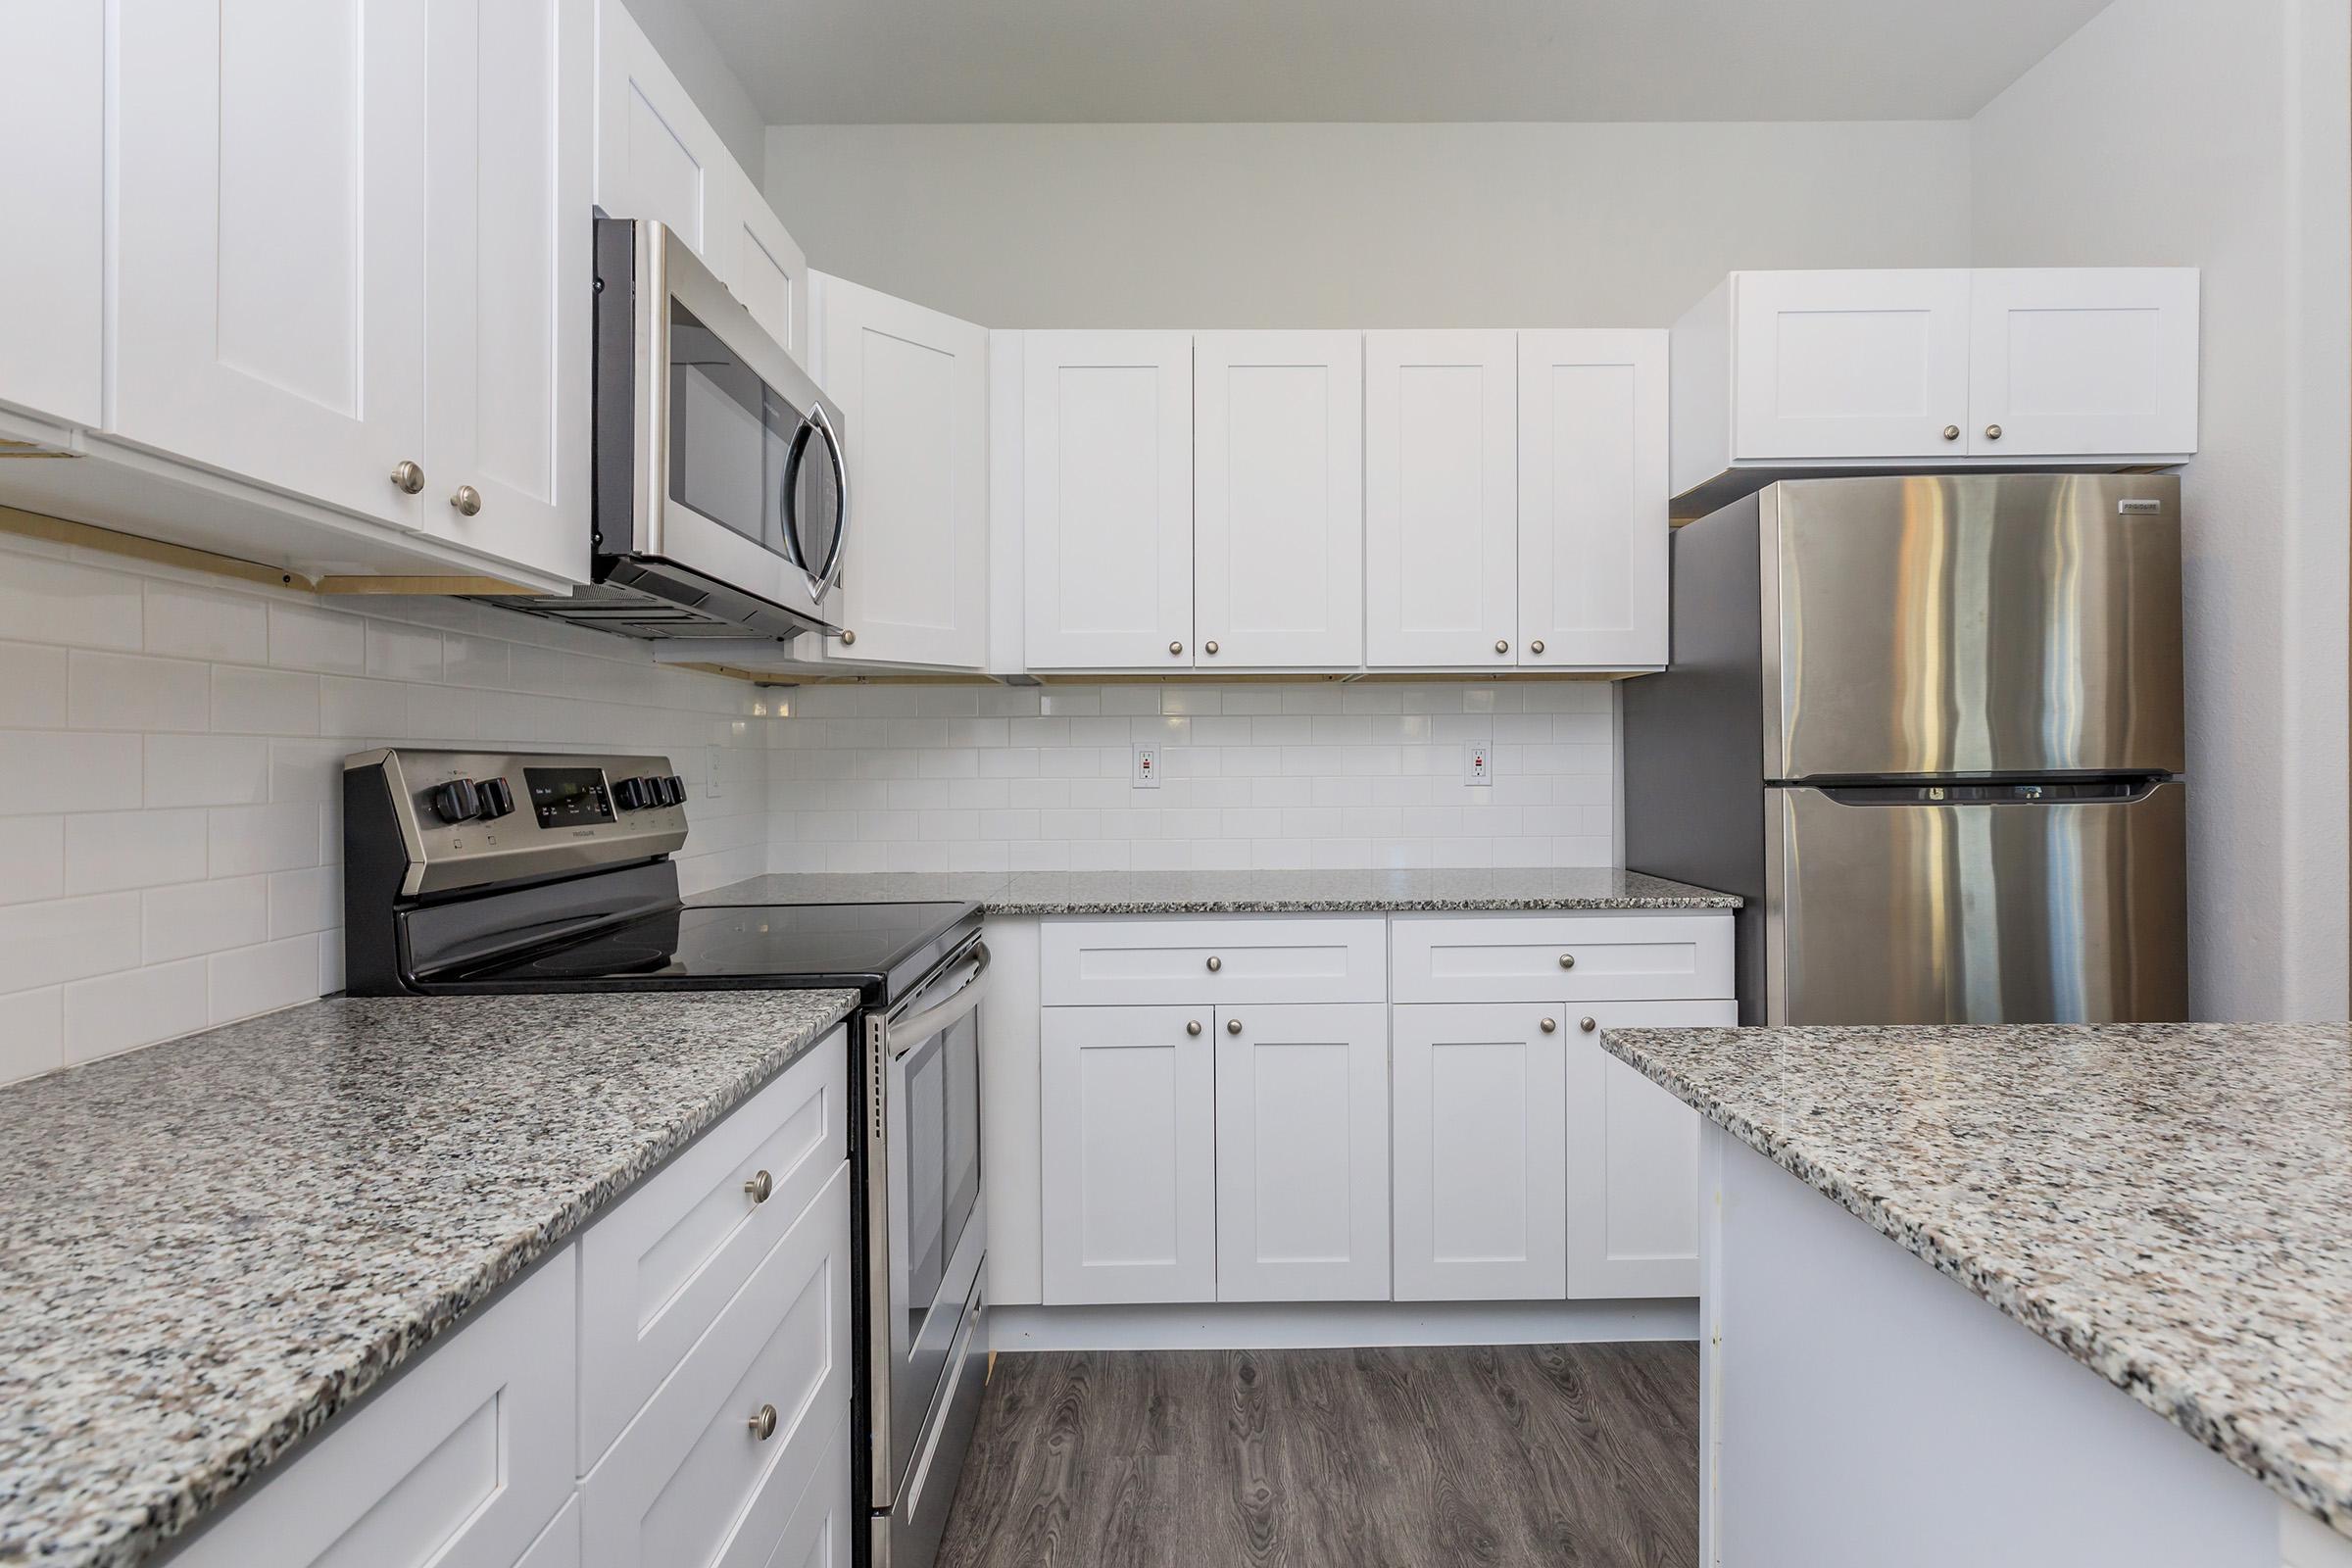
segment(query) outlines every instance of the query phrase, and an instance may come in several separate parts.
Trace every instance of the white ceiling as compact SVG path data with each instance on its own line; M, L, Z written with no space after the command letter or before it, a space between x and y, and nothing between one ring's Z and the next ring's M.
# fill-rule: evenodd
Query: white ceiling
M2107 0L688 0L770 122L1645 121L1967 119L2106 4Z

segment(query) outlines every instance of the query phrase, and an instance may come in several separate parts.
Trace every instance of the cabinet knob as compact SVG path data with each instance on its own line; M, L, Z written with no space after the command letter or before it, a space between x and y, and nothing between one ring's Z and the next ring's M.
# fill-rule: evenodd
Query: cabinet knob
M1941 431L1942 438L1948 441L1957 441L1961 434L1960 427L1955 424L1947 424Z
M1186 1026L1186 1031L1189 1036L1199 1036L1202 1031L1202 1024L1198 1020L1189 1020Z
M857 635L854 629L845 628L841 633L839 640L846 647L855 645L857 641Z
M1591 1016L1585 1016L1580 1019L1579 1024L1580 1031L1588 1033L1593 1032L1596 1027L1596 1020Z
M1494 652L1499 655L1509 653L1509 644L1506 640L1498 639L1494 645Z
M482 509L482 496L476 487L463 484L451 495L450 504L460 514L470 517L479 514Z
M1984 433L1988 440L1999 440L2003 433L2001 425L1991 424L1986 426Z
M1564 970L1571 969L1575 966L1576 960L1573 954L1562 954L1558 960L1559 967Z
M1534 641L1529 645L1529 649L1532 654L1540 656L1544 652L1545 645L1543 640L1539 639Z
M772 1438L777 1430L779 1421L777 1409L771 1404L763 1404L756 1414L749 1418L748 1426L758 1440L763 1442Z
M1168 646L1168 651L1171 656L1181 656L1184 644L1180 641L1171 641Z
M1227 1034L1237 1036L1243 1032L1243 1025L1241 1020L1237 1017L1228 1019L1226 1026Z
M769 1171L761 1169L744 1184L744 1190L755 1204L764 1203L773 1194L773 1178Z
M1211 955L1206 960L1206 968L1211 972L1221 971L1222 966L1221 957Z
M1555 1032L1557 1028L1557 1021L1552 1018L1546 1017L1540 1020L1540 1028L1543 1033L1547 1034Z
M1210 656L1216 656L1219 651L1219 643L1213 639L1206 642L1203 646L1204 653Z
M425 476L421 466L414 461L402 461L393 467L389 476L392 484L403 493L413 495L419 493L424 486Z

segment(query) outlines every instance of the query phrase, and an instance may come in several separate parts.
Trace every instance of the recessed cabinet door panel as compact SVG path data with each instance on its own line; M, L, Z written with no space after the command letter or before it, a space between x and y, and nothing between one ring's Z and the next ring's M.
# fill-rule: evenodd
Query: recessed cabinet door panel
M598 0L598 92L594 203L612 218L653 219L663 222L723 278L727 270L712 261L711 241L725 231L716 220L730 193L719 188L733 162L716 133L661 58L620 0Z
M1216 1297L1216 1211L1213 1008L1156 1007L1051 1007L1044 1009L1041 1044L1044 1220L1044 1298L1046 1304L1207 1301Z
M1400 1300L1560 1298L1565 1291L1564 1048L1556 1009L1523 1004L1409 1004L1393 1008L1394 1204L1395 1297ZM1552 1032L1540 1027L1546 1016L1556 1022Z
M1565 1004L1558 1016L1566 1039L1568 1295L1573 1298L1696 1296L1698 1289L1698 1114L1638 1071L1600 1049L1597 1032L1610 1028L1670 1027L1732 1027L1738 1023L1736 1002Z
M1193 472L1192 338L1183 332L1032 332L1024 334L1024 469L1026 666L1035 669L1186 669L1193 664Z
M397 464L425 460L425 10L353 0L122 0L116 28L117 134L114 373L109 428L125 439L317 501L407 526L439 495L405 495L389 478Z
M1639 668L1667 662L1667 334L1662 330L1547 330L1521 334L1519 353L1518 530L1519 665L1533 667Z
M805 255L748 174L730 161L726 172L735 197L728 205L734 228L721 242L712 268L761 327L798 362L807 361L810 331L809 273Z
M106 120L105 7L94 4L24 4L10 9L0 60L0 146L12 150L0 163L0 209L38 228L0 249L0 402L67 422L93 428L100 423L103 329Z
M416 525L427 534L578 582L589 577L589 295L577 282L588 271L591 157L590 34L587 15L562 0L431 0L428 16L428 458Z
M1388 1010L1379 1004L1219 1007L1216 1016L1217 1299L1229 1301L1371 1300L1390 1298Z
M1978 270L1973 274L1969 453L1982 458L2189 454L2197 445L2198 272L2195 269L2081 269Z
M1508 330L1379 331L1365 333L1365 529L1368 663L1377 668L1509 667L1518 645L1518 335Z
M1963 456L1968 418L1970 274L1965 269L1740 272L1733 275L1733 457L1737 460Z
M826 660L977 669L986 662L988 570L988 333L985 329L841 279L824 275L815 285L817 376L843 411L856 505L842 573L842 620L858 640L846 649L827 642Z
M1343 667L1360 664L1363 653L1362 378L1360 334L1329 331L1204 332L1195 338L1195 548L1197 665L1202 668Z

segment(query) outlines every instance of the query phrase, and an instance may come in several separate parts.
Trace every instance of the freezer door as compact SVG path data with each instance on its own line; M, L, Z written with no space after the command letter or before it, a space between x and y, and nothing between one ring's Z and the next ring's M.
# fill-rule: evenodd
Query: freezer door
M2183 770L2179 480L2168 475L1997 475L1862 477L1779 483L1765 491L1759 520L1766 779L1824 779L1902 774L2178 773Z
M2174 783L2024 783L1838 789L1784 787L1767 790L1766 1015L1773 1025L2158 1021L2185 1018L2185 784Z

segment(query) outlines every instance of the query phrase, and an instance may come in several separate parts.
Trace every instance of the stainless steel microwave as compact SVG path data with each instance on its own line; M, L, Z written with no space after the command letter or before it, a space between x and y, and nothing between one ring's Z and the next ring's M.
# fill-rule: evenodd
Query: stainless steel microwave
M680 238L657 220L597 218L596 222L592 519L593 583L565 597L497 599L516 610L646 638L782 638L838 630L832 604L851 517L849 469L842 412Z

